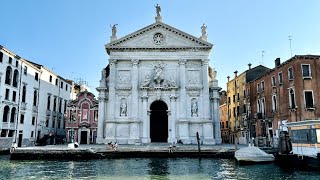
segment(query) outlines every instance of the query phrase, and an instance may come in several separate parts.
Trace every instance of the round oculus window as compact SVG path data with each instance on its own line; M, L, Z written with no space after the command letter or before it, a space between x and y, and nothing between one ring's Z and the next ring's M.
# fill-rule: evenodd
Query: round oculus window
M163 43L164 42L164 38L163 34L159 33L156 33L155 35L154 33L153 40L156 45L159 45Z

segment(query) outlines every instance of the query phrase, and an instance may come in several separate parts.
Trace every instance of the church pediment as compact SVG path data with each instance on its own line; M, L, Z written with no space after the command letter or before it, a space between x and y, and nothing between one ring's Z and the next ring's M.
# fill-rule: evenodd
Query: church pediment
M112 50L135 49L203 49L207 50L212 48L213 45L201 39L188 34L161 22L157 22L128 35L119 39L113 41L105 45L106 49L108 53Z

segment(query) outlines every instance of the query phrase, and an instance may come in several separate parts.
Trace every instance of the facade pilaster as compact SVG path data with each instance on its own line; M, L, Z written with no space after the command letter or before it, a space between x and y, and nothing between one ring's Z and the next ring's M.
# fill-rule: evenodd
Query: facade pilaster
M186 119L187 109L188 109L187 106L186 98L187 100L186 87L186 64L187 60L185 59L182 59L180 60L179 61L180 80L180 107L179 114L180 112L179 118L184 120Z
M139 60L135 59L133 59L132 61L131 59L132 65L132 74L131 72L132 78L131 84L132 88L132 102L131 107L132 119L137 120L138 118L138 113L137 108L139 104L138 103L138 98L139 100L138 93L138 85L139 87L138 78L138 73Z
M209 96L209 84L208 75L208 67L209 59L203 59L202 62L202 70L203 76L202 74L203 84L202 82L203 86L203 118L206 120L210 119L210 99L208 98Z
M99 103L98 120L97 138L96 141L99 145L99 143L104 143L103 139L105 135L104 134L104 127L106 111L105 111L107 108L106 101L108 96L107 95L106 88L97 88L97 89L99 92L99 99L98 97Z

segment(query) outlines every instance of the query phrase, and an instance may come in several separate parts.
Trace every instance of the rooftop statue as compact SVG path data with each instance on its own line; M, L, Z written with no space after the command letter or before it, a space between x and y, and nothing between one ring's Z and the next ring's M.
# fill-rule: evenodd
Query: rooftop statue
M206 27L204 23L201 28L202 36L206 36L207 35L206 28L207 30L207 25Z
M157 16L162 16L160 15L161 11L161 8L158 4L154 7L156 7L156 10Z
M112 29L112 36L115 37L117 32L117 27L115 27L119 24L114 24L112 27L110 24L110 26Z

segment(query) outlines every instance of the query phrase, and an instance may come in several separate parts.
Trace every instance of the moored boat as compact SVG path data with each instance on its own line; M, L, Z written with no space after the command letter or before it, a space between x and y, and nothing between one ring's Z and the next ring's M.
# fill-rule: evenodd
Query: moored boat
M259 148L254 146L248 146L250 147L245 147L240 149L235 152L235 157L237 160L238 161L242 163L256 163L271 162L275 160L275 157L271 154L269 154L265 152Z

